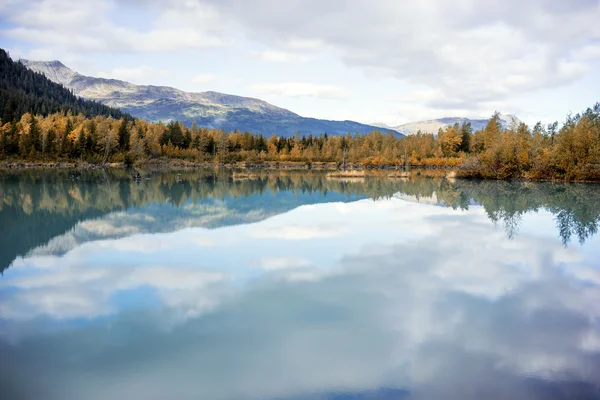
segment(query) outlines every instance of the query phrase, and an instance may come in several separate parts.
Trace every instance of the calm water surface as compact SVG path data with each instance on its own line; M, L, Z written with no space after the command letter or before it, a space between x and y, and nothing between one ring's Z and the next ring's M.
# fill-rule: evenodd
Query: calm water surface
M0 398L8 400L193 399L212 400L297 399L600 399L600 238L596 235L600 217L600 185L451 181L439 176L392 180L374 177L362 180L328 180L323 174L273 172L251 180L234 180L228 172L146 173L149 179L133 183L126 171L87 172L0 172L0 353Z

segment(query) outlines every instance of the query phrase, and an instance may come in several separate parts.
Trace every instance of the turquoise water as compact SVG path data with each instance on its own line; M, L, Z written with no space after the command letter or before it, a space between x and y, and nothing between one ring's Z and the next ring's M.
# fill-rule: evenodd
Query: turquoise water
M263 172L257 180L234 180L228 171L146 172L141 182L132 181L128 172L25 172L0 174L0 399L17 399L543 399L600 398L600 240L596 234L600 217L600 186L582 184L518 183L449 180L439 176L414 176L404 181L378 177L334 181L319 173Z

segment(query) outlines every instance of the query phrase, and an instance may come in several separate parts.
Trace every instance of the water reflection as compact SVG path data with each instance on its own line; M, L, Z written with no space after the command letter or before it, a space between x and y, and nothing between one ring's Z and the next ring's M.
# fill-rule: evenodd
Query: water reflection
M449 180L434 172L419 172L404 180L391 180L384 177L353 181L327 179L323 173L264 173L257 179L233 180L229 172L204 171L177 173L145 173L148 178L140 183L132 182L125 171L73 173L64 171L54 172L27 171L0 176L0 225L6 233L0 249L0 268L6 269L18 255L22 256L43 245L62 252L84 241L127 236L136 233L167 232L195 226L211 228L258 221L290 210L302 205L326 202L346 202L364 198L385 199L393 196L465 210L471 205L482 205L491 221L501 224L510 238L517 235L523 215L542 209L552 212L556 221L556 231L566 246L574 235L581 244L597 233L600 216L600 192L594 184L575 184ZM60 237L66 232L70 238Z
M0 282L0 397L23 399L198 399L303 399L494 398L527 399L600 398L600 243L595 234L600 206L594 185L576 185L451 181L440 176L396 181L375 178L351 182L329 180L321 174L273 173L256 180L233 181L230 176L207 171L180 175L158 173L138 185L120 176L72 178L53 175L7 176L1 186L4 201L0 223L30 224L20 232L31 236L2 243L3 258L12 260ZM64 224L45 225L48 215L64 217Z

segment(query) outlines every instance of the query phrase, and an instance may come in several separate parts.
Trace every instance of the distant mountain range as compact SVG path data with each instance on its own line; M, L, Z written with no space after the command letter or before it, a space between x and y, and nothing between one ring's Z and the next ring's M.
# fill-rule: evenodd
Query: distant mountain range
M423 133L437 133L440 128L443 129L456 123L461 124L465 122L470 122L474 132L475 131L484 129L490 119L475 119L452 117L448 117L444 118L413 122L393 127L382 124L374 124L382 128L394 130L406 135L416 134L419 130ZM521 121L516 116L512 115L500 114L500 120L501 124L505 129L515 124L519 124Z
M376 130L393 133L400 136L414 134L420 131L424 133L436 133L440 129L456 123L470 122L474 131L484 128L489 119L473 119L452 117L413 122L397 126L390 126L382 124L367 124L351 121L337 121L303 117L288 110L278 107L259 99L238 96L209 91L197 93L192 93L165 86L139 85L120 80L85 76L67 67L59 61L33 61L21 59L20 62L31 70L41 73L51 80L73 90L75 95L100 102L111 107L119 109L136 117L151 121L180 121L189 126L195 121L200 126L222 129L229 131L239 130L254 133L261 133L267 136L273 133L284 136L292 136L297 132L303 135L319 135L324 133L335 135L358 132L364 134ZM501 114L501 122L504 127L521 122L516 116Z
M91 99L121 110L139 118L151 121L165 121L178 120L189 126L195 121L200 126L222 129L229 131L238 130L269 135L273 133L284 136L292 136L297 132L306 135L310 134L317 135L325 133L332 135L345 134L349 132L365 134L383 128L351 121L337 121L303 117L288 110L280 108L259 99L230 95L211 91L196 93L191 93L165 86L137 85L125 81L85 76L73 71L59 61L32 61L21 59L20 62L31 70L41 73L51 80L73 90L74 94L87 99ZM383 129L383 131L400 135L397 131L390 129Z

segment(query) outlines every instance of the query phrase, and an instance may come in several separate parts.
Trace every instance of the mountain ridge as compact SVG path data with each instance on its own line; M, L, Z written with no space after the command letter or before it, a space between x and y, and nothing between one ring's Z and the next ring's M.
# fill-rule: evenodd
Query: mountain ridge
M43 74L49 79L70 89L77 95L124 111L134 116L151 121L180 121L189 126L194 122L201 126L229 131L241 130L268 135L273 133L284 136L291 136L296 133L317 135L325 133L332 135L351 133L368 133L375 130L383 130L400 136L416 134L419 130L423 133L434 133L456 123L470 122L474 131L483 129L489 120L461 117L448 117L410 122L395 126L379 123L362 123L348 120L338 121L305 117L257 98L222 93L214 91L190 92L167 86L139 85L118 79L86 76L71 69L58 60L46 61L35 61L20 59L19 62L34 71ZM521 122L514 114L500 114L501 125L505 128Z
M406 135L416 134L419 130L423 133L436 133L440 128L443 129L456 123L463 124L461 123L468 122L472 125L473 131L481 130L486 126L490 119L474 119L463 117L444 117L442 118L409 122L401 125L389 127ZM500 123L503 128L508 128L514 124L518 124L522 122L519 118L512 114L499 114Z
M348 120L342 121L326 120L301 116L289 110L278 107L260 99L233 95L213 91L199 92L189 92L166 86L139 85L116 79L92 77L83 75L69 68L59 61L35 61L20 59L21 63L31 70L41 73L50 79L72 90L77 95L87 99L91 99L121 110L137 117L151 121L168 121L177 120L189 126L194 122L201 126L229 131L239 130L268 135L273 133L284 136L292 136L297 132L306 135L310 134L317 135L325 133L332 135L358 132L364 134L383 128ZM395 130L385 129L399 136L403 136Z

